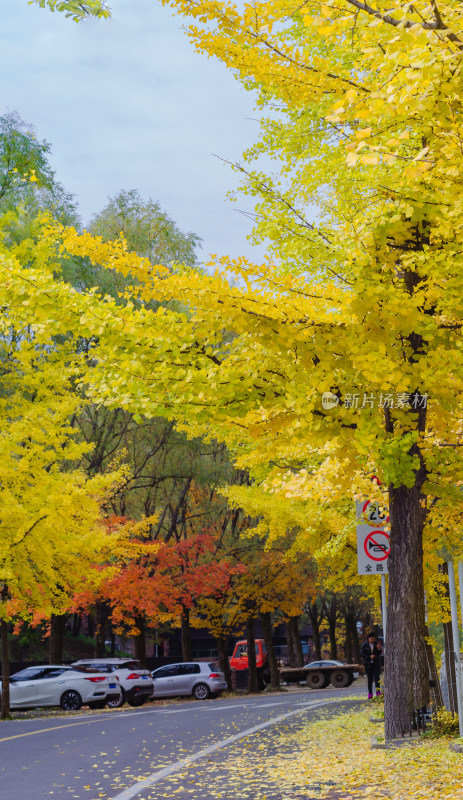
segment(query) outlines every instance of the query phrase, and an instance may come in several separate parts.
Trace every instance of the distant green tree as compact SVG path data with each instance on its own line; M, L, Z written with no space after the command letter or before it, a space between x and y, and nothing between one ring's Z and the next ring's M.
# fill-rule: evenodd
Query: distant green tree
M198 265L197 249L201 246L201 238L192 232L184 233L162 208L158 202L151 199L144 200L137 190L121 191L109 200L103 210L94 216L90 222L89 229L93 235L101 236L104 241L110 241L122 236L126 239L129 250L149 259L153 265L159 264L169 266L175 263L189 266ZM133 278L126 278L120 274L108 269L95 267L92 275L93 285L97 286L105 293L117 297L129 284L133 284ZM157 303L150 303L154 308Z
M104 0L86 0L86 2L80 2L77 0L29 0L43 8L47 7L54 11L64 12L67 17L71 17L75 21L80 21L86 17L91 16L99 18L106 18L110 16L110 11L109 7Z

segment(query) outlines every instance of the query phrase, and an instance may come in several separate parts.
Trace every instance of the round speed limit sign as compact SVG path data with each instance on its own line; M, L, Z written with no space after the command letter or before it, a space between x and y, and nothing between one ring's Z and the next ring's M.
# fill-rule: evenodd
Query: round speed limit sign
M362 516L366 523L376 528L376 527L385 526L389 521L389 516L385 507L374 503L368 500L364 504L362 510Z

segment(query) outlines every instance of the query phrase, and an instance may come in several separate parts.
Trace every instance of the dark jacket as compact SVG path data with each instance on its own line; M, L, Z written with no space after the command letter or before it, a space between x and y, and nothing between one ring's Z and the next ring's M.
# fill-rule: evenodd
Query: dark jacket
M380 662L382 651L379 647L377 642L374 643L373 652L370 647L370 643L368 640L362 643L361 650L361 655L362 661L365 667L369 666L371 664L375 666L380 666ZM373 661L370 657L372 653L374 657Z

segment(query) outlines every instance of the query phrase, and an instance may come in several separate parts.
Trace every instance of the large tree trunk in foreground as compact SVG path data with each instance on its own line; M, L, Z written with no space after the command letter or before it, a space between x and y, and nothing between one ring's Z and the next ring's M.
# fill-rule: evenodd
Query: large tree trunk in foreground
M272 632L271 611L261 612L260 617L265 645L267 653L267 660L270 676L271 687L276 689L280 688L280 680L276 657L272 637Z
M422 536L424 517L420 489L424 479L424 470L422 467L416 474L415 487L389 488L389 504L391 527L391 553L389 559L389 587L387 633L385 656L385 734L387 740L409 733L413 711L427 704L429 695L429 684L425 640L425 625ZM418 448L413 446L411 453L420 456Z
M249 619L247 626L247 639L248 661L249 683L248 687L250 692L257 693L259 690L257 668L256 659L255 638L254 619Z
M1 649L2 671L1 711L0 715L1 719L5 719L9 716L10 710L10 694L9 671L9 657L8 634L8 624L5 620L1 620Z

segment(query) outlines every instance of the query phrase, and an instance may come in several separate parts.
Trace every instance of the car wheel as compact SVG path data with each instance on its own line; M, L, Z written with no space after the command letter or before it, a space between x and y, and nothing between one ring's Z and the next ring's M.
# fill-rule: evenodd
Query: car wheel
M317 689L324 688L325 684L325 676L323 671L314 670L308 672L306 679L307 686L313 689Z
M107 702L107 706L111 708L118 708L122 706L125 702L126 699L124 690L121 687L121 695L119 699L110 700Z
M332 685L339 688L343 688L348 686L350 677L349 673L344 670L340 669L338 670L334 670L331 674L331 681Z
M64 710L79 710L82 705L82 699L79 693L75 690L68 690L61 695L60 703L60 707Z
M192 693L195 698L199 700L204 700L209 698L211 694L209 687L204 683L198 683L193 689Z
M128 704L133 707L139 707L143 705L146 701L147 698L144 696L134 696L134 697L128 700Z
M106 707L107 701L105 700L101 700L99 701L89 702L88 704L89 708L94 709L102 709Z

